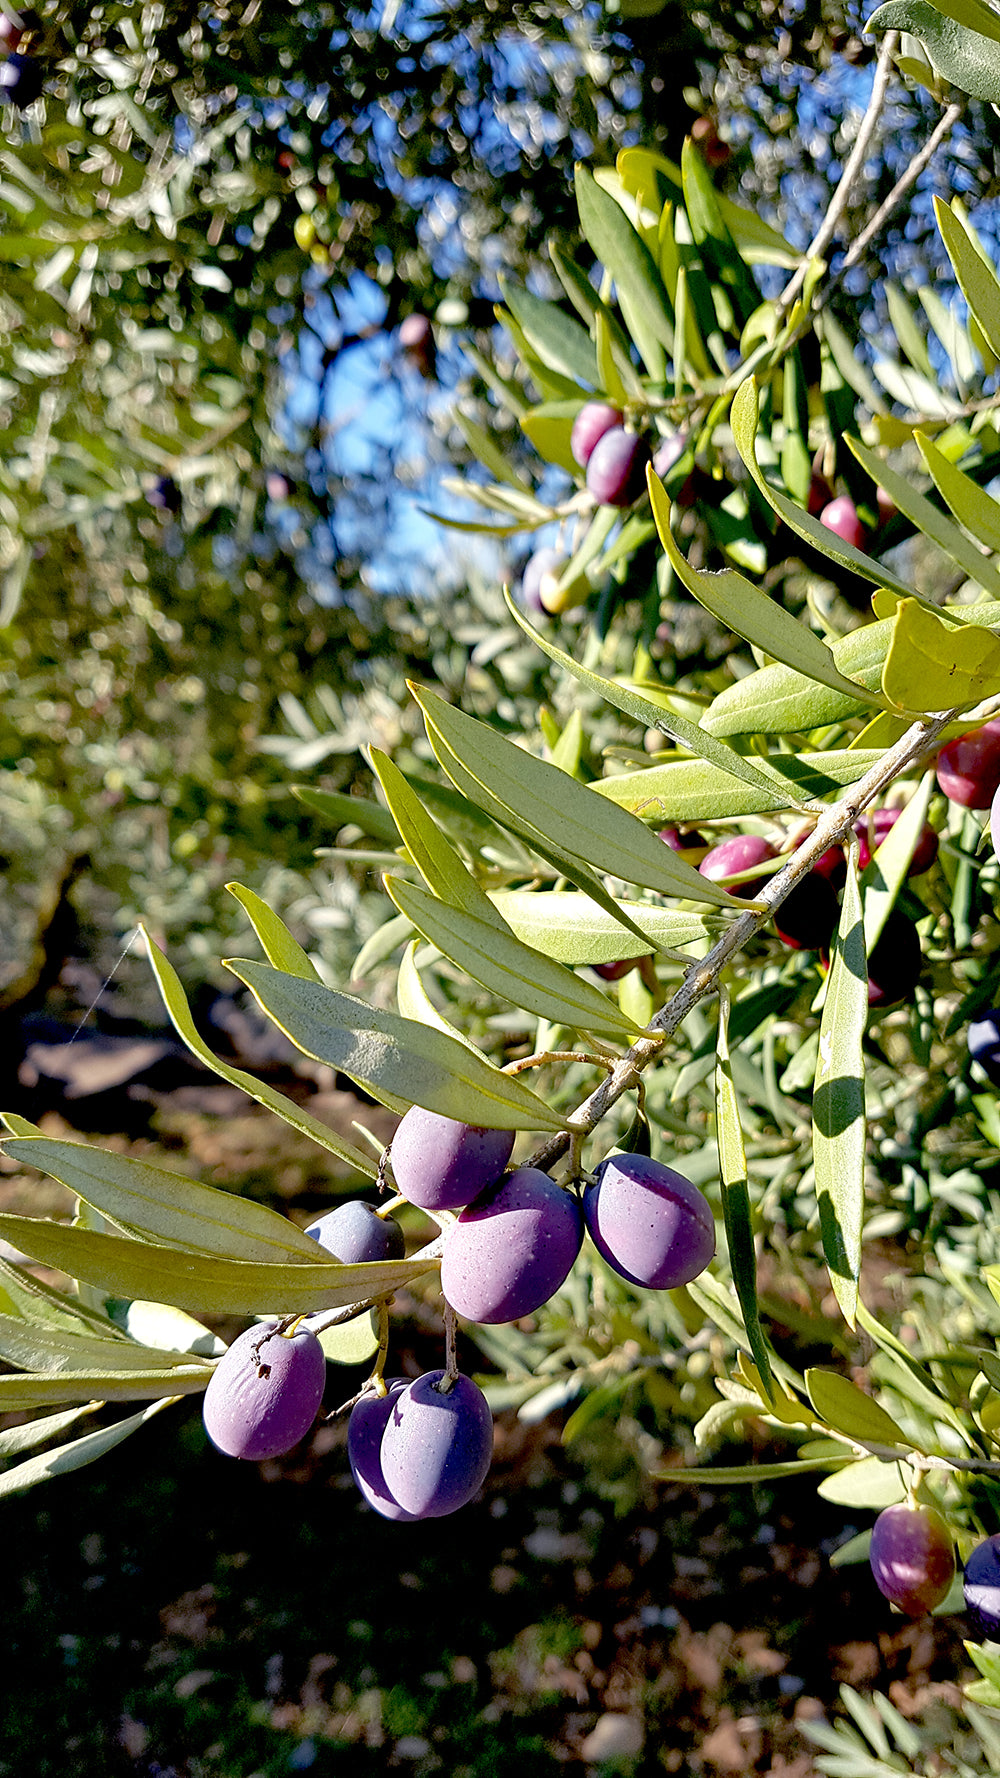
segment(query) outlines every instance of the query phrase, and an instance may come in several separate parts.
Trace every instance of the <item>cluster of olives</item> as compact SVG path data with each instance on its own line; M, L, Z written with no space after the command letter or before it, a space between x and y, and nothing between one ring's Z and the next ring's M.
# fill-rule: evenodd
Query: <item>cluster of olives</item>
M714 1221L705 1196L678 1172L649 1157L632 1153L615 1154L602 1161L580 1199L535 1167L503 1172L514 1144L511 1133L477 1129L413 1106L402 1118L391 1147L392 1176L404 1197L430 1211L459 1211L444 1237L440 1281L445 1299L464 1318L486 1324L511 1321L533 1313L561 1287L574 1263L586 1233L607 1263L627 1281L647 1288L668 1289L687 1283L707 1267L716 1247Z
M687 1283L706 1268L715 1250L715 1223L704 1195L678 1172L644 1155L620 1154L605 1158L579 1198L536 1167L506 1171L514 1141L512 1132L471 1126L413 1106L401 1120L389 1151L393 1180L402 1195L443 1224L441 1271L442 1294L454 1312L479 1323L504 1323L532 1314L562 1286L579 1252L586 1232L609 1265L632 1284L663 1290ZM486 1475L492 1450L492 1418L485 1397L471 1380L451 1367L410 1380L384 1380L379 1370L351 1408L347 1449L354 1479L366 1502L388 1519L410 1520L447 1515L474 1497ZM308 1432L322 1403L326 1363L318 1335L304 1319L262 1322L239 1336L220 1360L206 1390L203 1421L213 1443L227 1455L258 1460L285 1454ZM305 1231L345 1264L401 1259L406 1246L397 1218L350 1200L318 1219Z
M908 1616L919 1616L941 1605L949 1593L957 1569L952 1535L946 1520L936 1508L912 1500L886 1508L877 1518L872 1531L869 1562L880 1592ZM977 1545L967 1558L963 1580L964 1602L977 1634L986 1637L1000 1631L1000 1534L994 1534Z

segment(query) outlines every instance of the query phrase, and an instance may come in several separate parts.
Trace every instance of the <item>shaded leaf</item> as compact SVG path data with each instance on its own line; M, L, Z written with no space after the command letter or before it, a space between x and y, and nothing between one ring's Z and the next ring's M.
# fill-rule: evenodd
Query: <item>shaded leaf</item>
M959 214L960 206L956 198L949 207L935 195L934 213L945 248L970 311L994 354L1000 358L1000 285L993 269L985 260L971 231Z
M731 1069L728 1032L730 1007L728 991L720 992L716 1078L716 1115L723 1211L733 1279L743 1317L751 1352L755 1360L766 1397L770 1403L774 1396L767 1345L760 1324L757 1300L757 1274L745 1151L737 1097Z
M848 855L848 871L838 932L834 941L821 1024L813 1101L813 1155L823 1246L835 1295L850 1326L855 1326L864 1204L865 1114L863 1043L868 1011L868 982L863 920L854 857Z
M156 1401L136 1415L96 1430L44 1454L40 1454L0 1474L0 1497L11 1495L58 1475L73 1472L97 1460L130 1436L155 1414L170 1404L171 1398Z

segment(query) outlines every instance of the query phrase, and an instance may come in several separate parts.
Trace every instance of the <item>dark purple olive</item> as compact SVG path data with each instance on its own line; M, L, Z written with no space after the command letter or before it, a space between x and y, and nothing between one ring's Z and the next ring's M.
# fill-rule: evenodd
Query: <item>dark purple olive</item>
M938 786L947 798L960 806L976 810L989 810L994 797L1000 789L1000 721L993 721L955 738L943 747L938 756L936 771Z
M585 1188L583 1206L587 1230L597 1250L617 1273L633 1284L652 1289L673 1289L694 1279L707 1267L715 1251L715 1225L709 1204L699 1189L682 1175L653 1158L636 1153L619 1153L605 1159L596 1170L594 1182Z
M490 1465L493 1442L493 1420L486 1398L471 1379L460 1375L448 1389L444 1370L423 1374L394 1397L379 1449L382 1478L390 1499L415 1518L443 1517L466 1504L478 1492Z
M859 838L859 863L862 870L868 865L874 852L882 843L902 813L900 809L884 807L869 811L854 825ZM930 823L924 823L907 871L908 876L918 876L931 867L937 858L939 846L938 835Z
M344 1264L356 1264L401 1259L405 1254L405 1235L399 1222L392 1216L380 1217L372 1206L361 1200L350 1200L333 1209L307 1227L305 1232Z
M616 426L603 434L594 447L587 463L586 478L587 488L599 504L619 508L631 506L646 490L645 470L650 458L648 443L642 435L628 432Z
M828 944L839 917L837 894L832 884L825 875L812 870L793 887L773 914L773 925L779 937L791 949L820 949Z
M950 1529L941 1514L932 1507L902 1503L888 1507L879 1514L872 1531L869 1563L880 1591L905 1614L918 1617L934 1609L947 1595L956 1571L954 1548Z
M1000 1534L994 1534L977 1545L970 1554L965 1566L964 1581L965 1604L978 1635L993 1638L1000 1629Z
M364 1499L382 1516L391 1520L412 1522L418 1515L405 1511L392 1496L385 1482L381 1462L381 1442L398 1396L409 1386L406 1379L395 1379L387 1383L387 1393L380 1397L373 1392L364 1394L352 1409L348 1426L348 1457L355 1482Z
M42 70L34 60L18 52L11 52L0 65L0 99L6 100L19 109L24 109L38 99L43 90L44 78Z

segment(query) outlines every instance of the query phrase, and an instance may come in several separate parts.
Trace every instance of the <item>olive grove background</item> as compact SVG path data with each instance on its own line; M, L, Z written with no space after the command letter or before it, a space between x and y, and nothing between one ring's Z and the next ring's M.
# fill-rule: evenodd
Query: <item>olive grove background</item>
M390 755L481 883L547 891L569 874L450 785L409 681L588 785L691 750L697 719L791 646L758 605L838 647L890 623L892 589L924 606L998 599L993 482L1000 295L969 271L997 259L995 15L964 0L945 13L905 0L874 30L841 6L531 5L45 5L17 46L43 73L42 97L0 109L0 898L4 1214L69 1220L72 1193L33 1168L24 1142L82 1133L109 1157L150 1161L307 1219L358 1182L356 1119L386 1141L393 1125L378 1090L266 1023L221 961L248 944L246 908L271 960L285 930L223 889L233 879L285 922L323 981L394 1012L407 925L380 881L415 837L365 750ZM968 1018L1000 1001L996 861L976 816L949 808L923 774L930 742L898 768L942 837L937 873L909 886L896 858L887 894L920 932L924 968L911 1000L855 1033L867 1108L863 1260L838 1274L816 1187L812 1088L823 1013L817 960L756 931L730 961L732 1069L712 1000L690 1007L646 1085L644 1119L611 1105L603 1142L648 1140L707 1189L730 1238L703 1293L640 1293L579 1279L526 1329L466 1329L462 1355L497 1409L497 1460L482 1502L407 1542L355 1502L334 1419L282 1464L229 1466L206 1448L196 1401L171 1408L96 1464L34 1490L8 1445L8 1662L0 1770L236 1775L409 1769L502 1778L508 1771L866 1773L1000 1770L998 1669L975 1675L958 1613L904 1623L876 1594L863 1554L873 1511L901 1495L898 1464L864 1455L891 1416L914 1451L941 1457L940 1495L963 1551L996 1528L997 1309L983 1272L997 1263L995 1091L965 1049ZM917 698L901 619L895 681L877 658L860 705L803 704L777 742L766 697L736 738L742 790L763 758L829 755L831 804L901 738L952 698ZM662 495L601 535L566 462L569 413L583 388L617 396L685 446ZM498 1062L563 1045L558 1014L534 1019L427 933L408 1016L445 1019ZM529 634L503 596L536 546L556 539L590 574L588 599ZM402 1369L438 1363L441 1319L433 1279L415 1277L395 1298L394 1359ZM856 502L868 530L868 571L801 522L814 470ZM656 983L634 971L609 996L624 1031L659 1012L683 974L669 957ZM651 340L648 244L657 232L692 249ZM670 817L760 827L759 812L691 782ZM550 1070L536 1090L566 1113L595 1085L585 1061ZM738 1201L718 1159L729 1085L748 1168ZM177 1039L183 994L223 1065L212 1075ZM1000 694L994 661L984 655L954 703L965 712ZM247 1070L295 1110L283 1125L241 1090ZM407 353L397 330L414 313L431 318L433 350ZM241 1309L221 1298L198 1311L228 1339ZM140 919L179 977L131 943ZM337 1401L364 1381L365 1361L337 1371ZM707 575L745 577L722 605ZM36 1373L8 1344L6 1380ZM700 1466L734 1473L729 1488L691 1475ZM8 1279L3 1315L27 1314ZM861 166L837 188L859 134ZM833 236L804 261L825 216ZM44 1401L14 1404L11 1430Z

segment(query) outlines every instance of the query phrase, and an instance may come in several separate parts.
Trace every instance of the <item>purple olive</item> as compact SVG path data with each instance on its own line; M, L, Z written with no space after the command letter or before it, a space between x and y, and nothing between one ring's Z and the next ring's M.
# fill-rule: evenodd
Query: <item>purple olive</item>
M398 1396L409 1386L406 1379L394 1379L387 1384L387 1393L381 1397L373 1393L364 1394L352 1409L348 1426L348 1457L355 1482L365 1500L382 1516L390 1520L413 1521L418 1515L405 1511L392 1496L385 1482L381 1462L381 1442Z
M390 1499L415 1518L441 1517L463 1506L476 1494L486 1476L492 1455L493 1419L485 1396L469 1378L460 1375L450 1389L442 1388L447 1376L440 1370L422 1375L394 1397L381 1442L379 1456L383 1480Z
M623 416L620 410L607 402L587 402L579 411L574 421L571 434L570 447L573 458L585 470L597 442L609 431L622 426Z
M584 1190L583 1208L588 1232L599 1253L617 1273L631 1283L648 1288L673 1289L694 1279L707 1267L715 1251L715 1223L706 1198L689 1180L657 1160L633 1152L609 1156L596 1170L595 1181Z
M42 94L44 79L42 69L31 57L12 51L0 65L0 100L6 100L19 109L25 109Z
M938 785L945 796L960 806L976 810L988 810L1000 787L1000 721L993 721L953 739L942 748L938 756L936 771Z
M903 810L883 807L868 812L855 823L855 831L859 837L859 861L861 870L867 867L874 852L882 843L897 821ZM908 876L917 876L928 870L937 858L939 846L938 835L930 823L924 823L907 871Z
M514 1171L467 1207L447 1234L441 1264L441 1288L446 1299L458 1313L473 1321L490 1324L512 1321L534 1312L559 1289L571 1269L583 1239L583 1220L578 1201L539 1169L527 1167Z
M753 834L741 834L726 840L711 849L701 861L698 868L700 873L713 881L722 881L727 878L740 875L777 856L775 849L761 836Z
M947 1522L936 1509L927 1506L902 1503L887 1508L879 1514L872 1531L870 1554L872 1573L881 1592L907 1615L919 1616L939 1605L949 1591L956 1569L953 1541Z
M361 1200L351 1200L338 1206L308 1226L304 1231L344 1264L355 1264L400 1259L405 1256L405 1237L402 1227L394 1217L380 1217L373 1207Z
M393 1137L390 1152L393 1177L400 1193L415 1205L430 1211L463 1208L500 1177L510 1158L515 1138L512 1131L471 1126L413 1105L403 1116Z
M829 944L831 935L838 922L839 912L836 892L830 880L822 873L811 871L791 889L773 915L773 925L779 937L791 949L819 949Z
M994 1534L976 1546L972 1551L965 1565L964 1582L965 1605L972 1619L977 1635L993 1638L1000 1629L1000 1534Z
M648 443L643 436L615 427L603 434L594 447L587 463L586 476L587 488L599 504L620 508L631 506L646 490L645 470L650 458Z
M854 503L848 496L838 496L829 502L819 514L820 522L843 541L860 550L864 548L867 535Z
M271 1322L248 1329L233 1342L216 1366L205 1393L203 1415L206 1431L217 1448L229 1456L257 1460L281 1455L292 1449L310 1429L322 1400L326 1373L324 1352L317 1336L304 1327L289 1335L276 1332L281 1323Z

